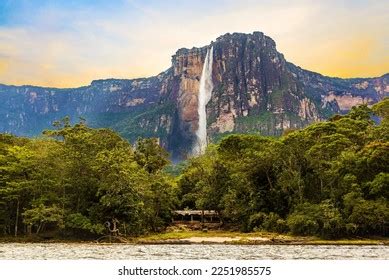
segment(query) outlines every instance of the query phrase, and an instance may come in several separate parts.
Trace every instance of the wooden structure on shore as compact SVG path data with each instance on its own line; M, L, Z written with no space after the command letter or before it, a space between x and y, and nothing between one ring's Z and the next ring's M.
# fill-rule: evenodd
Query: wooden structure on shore
M220 217L218 212L214 210L177 210L173 211L173 222L186 223L194 223L198 222L205 223L219 223L221 222Z

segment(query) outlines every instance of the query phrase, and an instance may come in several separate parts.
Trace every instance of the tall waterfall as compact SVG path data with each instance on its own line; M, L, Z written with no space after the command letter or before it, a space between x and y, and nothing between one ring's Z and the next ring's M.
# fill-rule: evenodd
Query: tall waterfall
M211 98L211 94L213 89L212 75L213 55L213 47L211 47L207 52L201 75L199 91L198 98L198 112L199 118L198 125L198 129L196 132L196 141L192 150L192 154L199 155L204 153L207 146L207 125L206 106Z

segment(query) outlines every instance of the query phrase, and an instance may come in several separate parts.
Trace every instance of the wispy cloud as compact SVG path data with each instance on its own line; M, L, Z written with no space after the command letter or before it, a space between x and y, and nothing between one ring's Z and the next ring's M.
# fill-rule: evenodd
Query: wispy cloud
M389 71L389 33L388 6L382 1L271 1L267 0L257 1L250 0L242 1L221 0L211 1L161 1L151 0L143 1L131 0L109 1L99 0L94 2L90 0L74 1L49 1L45 0L31 1L40 4L35 6L19 4L26 1L13 1L19 3L13 11L7 8L8 16L6 22L0 21L0 82L11 84L35 84L51 86L76 86L88 84L92 79L113 77L128 78L154 75L169 67L171 56L179 48L205 45L218 36L228 32L251 32L259 30L275 39L279 50L284 53L287 59L303 67L329 75L338 75L343 77L380 75Z

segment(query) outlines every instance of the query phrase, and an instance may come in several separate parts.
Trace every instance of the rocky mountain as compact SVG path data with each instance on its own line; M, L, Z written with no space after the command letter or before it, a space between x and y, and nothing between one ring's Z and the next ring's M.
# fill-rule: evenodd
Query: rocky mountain
M301 68L286 61L283 55L277 51L275 42L259 31L252 34L235 33L223 35L206 47L187 49L179 49L172 58L172 66L166 71L154 77L129 80L110 79L93 81L89 86L71 89L46 88L33 86L14 86L0 85L0 131L19 135L32 136L39 135L42 130L50 128L53 121L69 115L74 121L83 116L92 127L111 127L133 142L139 137L158 137L162 145L172 152L174 157L183 157L191 151L198 126L198 95L203 66L207 50L213 45L213 60L211 77L213 84L211 98L206 107L208 139L214 140L224 134L233 132L248 133L260 133L266 135L280 135L284 129L300 128L310 123L325 119L336 113L347 112L353 106L364 103L372 104L389 95L389 74L376 78L366 78L344 79L327 77Z

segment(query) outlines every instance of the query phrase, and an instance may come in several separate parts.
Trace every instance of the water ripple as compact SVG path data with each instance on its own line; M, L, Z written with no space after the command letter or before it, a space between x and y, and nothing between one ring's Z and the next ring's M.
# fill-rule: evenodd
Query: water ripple
M114 244L110 245L88 244L0 244L0 259L24 259L28 260L33 259L114 259L134 259L141 260L164 259L240 259L244 260L263 259L382 259L389 260L389 246L380 245L372 246L357 246L335 245L331 246L325 245L255 245L250 246L244 245L206 245L202 244L184 245L142 245Z

